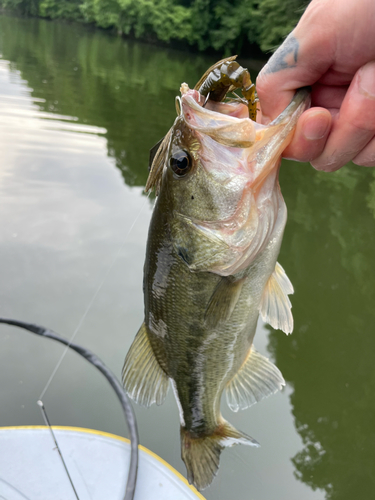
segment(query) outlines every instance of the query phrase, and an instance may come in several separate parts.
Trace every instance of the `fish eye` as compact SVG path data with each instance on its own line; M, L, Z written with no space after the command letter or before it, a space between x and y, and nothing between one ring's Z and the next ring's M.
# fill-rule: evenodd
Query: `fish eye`
M183 150L179 150L172 155L169 161L172 170L176 176L181 177L185 176L190 170L192 165L192 161L190 156L187 152Z

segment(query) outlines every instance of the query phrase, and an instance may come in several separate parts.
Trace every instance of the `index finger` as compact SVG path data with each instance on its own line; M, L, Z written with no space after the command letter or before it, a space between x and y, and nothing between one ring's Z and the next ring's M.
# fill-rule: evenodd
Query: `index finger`
M298 88L314 84L331 66L333 58L332 40L324 33L317 34L318 38L311 39L309 35L299 36L298 25L272 56L259 74L256 83L257 92L262 109L263 123L273 120L286 108Z

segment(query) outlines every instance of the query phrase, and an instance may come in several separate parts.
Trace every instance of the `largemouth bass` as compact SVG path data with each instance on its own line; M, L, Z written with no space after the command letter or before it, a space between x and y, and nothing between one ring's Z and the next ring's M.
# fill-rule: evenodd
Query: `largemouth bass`
M177 103L178 116L154 157L146 189L156 188L158 195L150 224L144 270L145 319L126 357L123 372L123 383L130 397L141 405L162 404L165 399L170 380L180 412L182 458L187 468L188 481L201 490L208 486L217 472L222 449L239 443L258 446L254 439L236 429L221 416L220 409L221 395L225 391L229 407L234 411L248 407L280 389L286 383L277 367L254 349L253 340L259 315L275 328L290 334L294 326L288 294L293 293L293 288L283 269L277 261L287 216L286 207L279 187L278 174L282 152L290 141L298 118L309 104L309 92L305 89L299 90L290 104L280 116L266 127L249 118L249 106L242 98L222 103L228 89L236 87L231 79L228 85L221 85L227 76L227 67L215 78L216 64L192 91L183 83Z

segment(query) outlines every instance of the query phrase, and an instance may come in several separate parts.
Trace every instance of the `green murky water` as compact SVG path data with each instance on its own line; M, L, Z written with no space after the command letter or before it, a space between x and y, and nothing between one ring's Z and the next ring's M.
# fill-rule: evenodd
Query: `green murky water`
M3 17L0 24L0 315L46 325L69 338L83 319L75 339L95 351L119 375L126 352L143 318L142 266L152 202L141 193L147 176L148 149L166 132L175 116L174 99L183 80L193 85L213 59L125 41L80 26ZM281 186L290 213L279 260L294 284L293 309L296 329L290 338L260 323L254 344L277 363L288 383L282 393L236 415L223 407L224 414L235 426L255 437L263 446L258 450L238 446L223 453L219 474L212 486L203 493L207 499L300 500L372 498L375 490L375 170L349 166L334 174L317 173L308 165L284 162L281 171ZM62 351L60 346L3 325L0 329L0 426L44 424L36 403ZM94 428L126 436L126 429L118 402L104 380L72 352L67 354L43 399L53 424ZM141 442L185 474L180 458L178 412L171 393L162 407L137 408Z

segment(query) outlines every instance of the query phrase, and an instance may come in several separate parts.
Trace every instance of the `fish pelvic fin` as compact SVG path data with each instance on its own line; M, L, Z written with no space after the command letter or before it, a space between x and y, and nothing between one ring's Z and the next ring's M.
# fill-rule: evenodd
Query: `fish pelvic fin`
M287 334L293 333L293 318L291 310L292 305L288 297L289 294L293 294L294 290L292 285L284 270L280 264L276 263L275 269L268 281L264 290L259 309L262 319L276 329L280 329Z
M248 356L241 368L232 380L228 384L226 390L226 397L228 405L232 411L236 412L249 407L281 389L285 385L285 381L280 371L274 364L261 354L252 346Z
M155 403L160 406L165 400L169 386L169 378L160 366L152 349L148 336L145 324L143 323L138 332L127 354L122 372L122 378L124 387L129 397L139 404L148 407Z
M197 437L192 433L181 427L181 456L187 469L187 476L189 483L194 485L199 492L210 485L217 473L219 466L221 452L225 447L229 447L238 444L242 444L259 447L259 443L249 436L236 429L226 421L222 421L211 435Z

